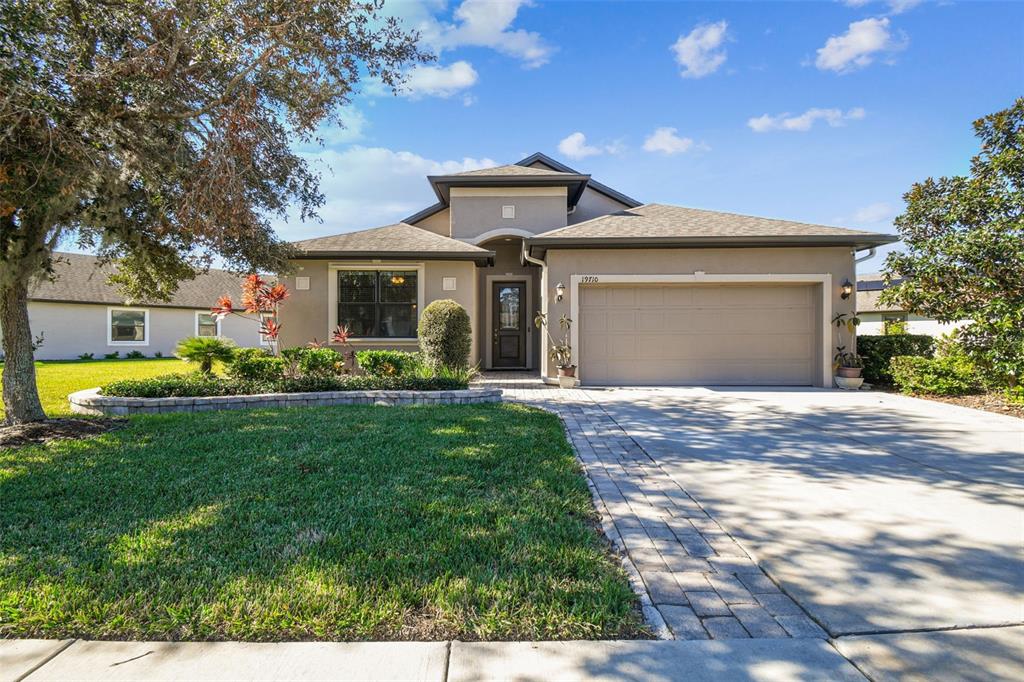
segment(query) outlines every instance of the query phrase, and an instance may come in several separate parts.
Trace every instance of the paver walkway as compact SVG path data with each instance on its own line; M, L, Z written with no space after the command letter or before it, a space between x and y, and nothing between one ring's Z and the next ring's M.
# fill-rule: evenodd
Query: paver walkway
M798 638L827 638L827 634L763 572L745 550L665 471L582 390L563 390L544 384L534 375L510 372L484 374L481 383L502 388L506 399L523 402L556 412L564 421L570 438L586 470L608 536L624 556L624 564L641 593L648 619L661 636L681 639Z

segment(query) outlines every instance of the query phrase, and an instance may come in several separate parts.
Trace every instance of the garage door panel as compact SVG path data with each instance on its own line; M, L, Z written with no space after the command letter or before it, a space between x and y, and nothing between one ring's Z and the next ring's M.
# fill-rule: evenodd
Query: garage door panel
M608 298L607 304L611 306L632 306L636 305L636 288L610 288L606 290Z
M581 314L581 318L579 324L579 328L582 334L601 333L607 332L608 328L607 312L597 309L590 309Z
M608 304L608 289L603 287L584 287L579 290L581 310L590 306L604 306Z
M666 327L666 321L664 312L655 310L639 310L637 313L637 327L636 331L643 333L650 332L663 332Z
M581 287L580 370L585 384L744 385L813 385L816 341L813 288L809 286L607 285L593 288ZM587 330L602 328L603 343L588 342ZM594 325L588 320L604 320Z
M612 308L608 313L608 332L622 332L635 330L637 326L636 311L630 309L622 310Z

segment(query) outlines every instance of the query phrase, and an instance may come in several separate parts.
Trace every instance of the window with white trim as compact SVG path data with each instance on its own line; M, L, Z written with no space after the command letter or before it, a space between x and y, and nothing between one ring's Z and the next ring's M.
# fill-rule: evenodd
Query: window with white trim
M209 312L196 311L195 316L195 335L202 337L213 337L220 336L220 329L221 323Z
M339 324L348 328L353 338L416 338L418 318L418 272L414 270L388 269L369 270L338 270L338 298L337 319Z
M148 323L149 313L148 309L129 308L108 308L108 345L134 345L143 346L149 344L148 329Z

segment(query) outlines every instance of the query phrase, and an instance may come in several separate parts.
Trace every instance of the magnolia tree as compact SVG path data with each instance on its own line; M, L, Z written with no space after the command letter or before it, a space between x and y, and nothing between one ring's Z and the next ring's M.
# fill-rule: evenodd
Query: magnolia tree
M37 392L27 302L31 282L53 275L57 246L73 243L117 264L116 282L129 301L169 300L179 281L193 277L217 260L238 272L281 272L291 250L274 235L269 222L292 207L306 220L323 201L317 178L294 145L315 142L321 124L343 125L339 114L364 77L394 88L410 65L428 59L417 47L417 37L381 14L381 0L287 0L6 0L0 3L0 315L4 355L3 398L8 424L45 419Z
M991 379L1018 395L1024 395L1021 386L1024 381L1024 97L1007 109L974 121L974 131L980 142L980 152L971 159L969 175L925 179L905 193L906 211L895 220L904 248L887 256L886 277L891 281L902 278L902 282L883 292L882 301L946 322L968 320L958 335L966 350Z

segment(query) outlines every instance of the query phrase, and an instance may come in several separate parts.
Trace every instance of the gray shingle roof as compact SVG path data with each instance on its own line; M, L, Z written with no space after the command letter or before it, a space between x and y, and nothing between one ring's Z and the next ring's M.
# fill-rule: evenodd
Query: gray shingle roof
M393 225L294 242L293 246L308 257L319 256L332 257L373 254L429 257L450 256L455 258L484 259L493 256L493 252L404 223L398 223Z
M535 239L550 243L556 240L600 239L642 239L703 238L708 239L798 237L848 237L854 240L861 238L868 240L887 237L878 233L774 219L659 204L646 204L636 208L628 209L541 234Z
M457 173L452 175L452 177L511 176L547 176L574 175L574 173L565 173L554 170L511 164L494 167L474 170Z
M59 261L55 265L56 280L36 282L30 289L30 300L124 305L126 301L118 288L107 283L107 278L117 270L111 264L100 266L96 256L68 253L58 253ZM195 279L181 282L177 291L170 302L154 301L137 301L132 304L144 304L156 306L207 309L214 305L220 296L229 295L237 302L241 294L242 277L222 270L211 270L207 273L198 275Z

